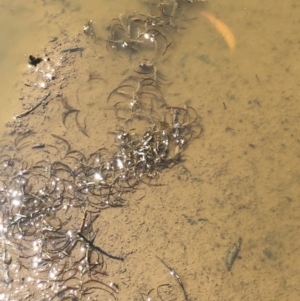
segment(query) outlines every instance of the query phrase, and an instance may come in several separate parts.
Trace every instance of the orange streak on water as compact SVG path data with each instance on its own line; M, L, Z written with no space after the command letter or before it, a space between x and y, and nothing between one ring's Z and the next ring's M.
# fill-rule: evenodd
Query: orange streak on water
M205 11L200 11L201 15L209 21L219 32L223 37L227 44L230 49L232 50L235 48L236 44L235 36L234 35L229 27L223 22L210 13Z

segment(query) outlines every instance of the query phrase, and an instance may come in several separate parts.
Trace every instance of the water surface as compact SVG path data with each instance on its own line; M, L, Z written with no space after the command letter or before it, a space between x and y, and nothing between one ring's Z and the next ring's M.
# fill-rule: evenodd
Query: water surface
M296 254L299 249L299 145L298 64L298 4L291 0L274 3L270 1L231 1L210 1L204 8L200 5L185 10L184 28L172 33L172 43L165 55L153 60L173 84L163 87L168 104L175 106L191 105L198 113L203 130L200 137L191 141L184 153L184 161L170 170L166 170L159 179L163 186L144 187L145 197L135 202L129 200L129 207L101 212L101 244L109 250L130 254L124 263L107 262L109 276L104 281L118 283L120 287L119 300L142 300L151 289L156 290L161 284L170 283L174 300L183 300L184 296L177 282L156 256L164 259L180 276L190 300L298 300L300 292L298 288L300 262ZM44 47L55 36L74 36L82 32L83 26L90 19L94 21L101 36L105 37L110 21L126 11L148 12L150 8L142 1L29 1L15 1L1 1L1 48L0 69L2 110L0 116L3 134L9 132L3 125L23 109L18 100L29 54L42 55ZM78 148L89 151L92 146L112 147L108 132L115 123L105 117L106 97L124 78L136 63L135 58L119 57L107 51L104 41L97 45L90 43L94 55L88 58L83 72L99 70L106 82L83 86L80 91L80 104L84 111L91 107L100 112L87 119L94 127L90 138L81 135L68 123L66 129L61 122L61 107L57 106L57 122L47 129L42 128L45 133L65 134ZM236 48L231 51L219 32L199 14L201 9L205 9L228 25L236 37ZM240 236L242 240L239 253L230 272L225 267L226 253L238 242ZM71 101L75 99L77 89L73 84L65 93ZM9 292L9 286L2 287ZM99 50L99 58L94 56Z

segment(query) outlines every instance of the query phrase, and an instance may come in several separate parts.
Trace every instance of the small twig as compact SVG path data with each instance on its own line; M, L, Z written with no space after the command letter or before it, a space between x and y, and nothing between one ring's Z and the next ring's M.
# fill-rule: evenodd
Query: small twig
M15 116L14 119L21 118L25 116L26 116L32 112L38 107L50 96L51 92L49 91L39 102L26 111L25 111L20 114Z
M117 260L124 261L124 258L112 255L108 253L99 247L94 245L94 241L95 237L91 240L88 240L82 233L82 232L84 228L87 216L87 210L85 210L84 215L84 217L80 226L80 230L77 232L78 236L84 240L84 241L90 248L95 250L104 255L105 255L110 258Z
M90 248L95 250L108 257L117 260L124 261L124 258L112 255L108 253L99 247L94 245L93 241L89 240L79 231L77 233L79 237L81 237Z
M174 269L167 265L165 261L157 256L156 256L158 260L160 260L163 265L167 268L168 268L172 276L176 276L175 277L180 286L182 290L186 301L189 301L187 293L183 285L183 283L181 279L175 271Z
M80 226L80 228L79 232L82 233L83 229L84 228L87 216L87 210L85 209L84 213L84 217Z
M74 48L69 48L61 50L61 53L65 53L69 52L70 53L77 52L81 52L85 49L82 47L72 47Z

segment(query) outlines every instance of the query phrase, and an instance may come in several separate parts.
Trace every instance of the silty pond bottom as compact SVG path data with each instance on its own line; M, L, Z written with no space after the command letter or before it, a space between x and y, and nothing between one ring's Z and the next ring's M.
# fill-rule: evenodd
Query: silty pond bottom
M297 246L292 246L293 224L282 224L278 231L267 209L281 221L291 206L296 211L293 192L276 192L283 200L269 204L258 190L265 183L257 177L260 168L257 164L259 148L258 138L249 131L261 131L260 139L271 142L263 124L266 102L263 96L267 85L261 69L254 70L252 88L257 86L256 97L246 88L247 84L243 67L240 74L234 71L234 62L243 46L242 34L236 42L230 30L235 22L222 22L231 14L212 14L218 4L186 1L145 1L130 9L116 10L103 26L93 16L91 20L82 18L80 25L70 35L70 27L61 27L61 34L52 37L43 51L34 49L25 57L31 67L23 74L20 98L23 108L16 110L14 121L9 123L2 141L2 166L1 237L5 239L1 246L1 264L3 292L1 299L54 300L96 300L100 299L141 300L206 300L275 299L286 294L292 301L294 274L284 265L282 249L294 251ZM206 39L194 52L191 45L196 39L185 40L194 33ZM196 57L201 64L198 72L192 72L191 57ZM227 62L222 65L214 50L219 47ZM181 44L189 47L185 54L178 52ZM267 283L277 283L276 288L268 289ZM227 90L223 88L222 82L231 83ZM289 289L282 292L283 279ZM189 89L197 91L192 97ZM173 69L182 68L182 74ZM270 191L268 198L276 195ZM73 14L78 10L72 5ZM276 169L275 159L271 168ZM263 215L266 223L260 220Z
M24 111L14 116L14 121L8 124L11 129L10 135L16 138L2 140L1 150L1 229L2 245L1 280L8 290L1 299L20 298L26 293L26 299L37 300L96 300L100 296L117 299L119 285L106 279L108 275L107 258L123 262L131 255L124 250L118 253L104 249L98 241L102 228L93 229L95 221L102 216L104 209L128 206L134 201L143 199L145 195L139 187L144 184L159 188L159 174L182 161L182 152L191 140L200 136L201 128L196 110L187 104L183 107L168 105L163 93L163 86L172 84L153 60L165 54L171 43L169 30L176 30L175 20L177 4L175 0L172 4L161 4L158 16L139 14L135 12L122 14L111 22L109 38L105 45L116 56L150 56L140 61L123 81L107 95L105 109L109 115L114 115L118 126L109 132L114 139L115 146L113 151L104 146L87 155L85 150L75 149L67 139L57 134L51 134L53 143L32 143L39 135L34 117L51 120L51 103L59 104L61 113L60 124L68 130L74 131L89 138L92 130L89 122L90 116L81 109L80 86L76 90L76 106L64 94L71 77L77 78L76 63L89 48L90 43L100 44L104 41L97 33L92 20L83 26L83 33L73 38L53 38L42 56L29 55L29 68L20 97L23 103ZM87 85L106 81L100 73L95 71L88 74ZM174 294L171 284L160 284L156 294ZM184 297L188 298L181 279L175 274ZM35 151L34 163L24 155L31 150Z

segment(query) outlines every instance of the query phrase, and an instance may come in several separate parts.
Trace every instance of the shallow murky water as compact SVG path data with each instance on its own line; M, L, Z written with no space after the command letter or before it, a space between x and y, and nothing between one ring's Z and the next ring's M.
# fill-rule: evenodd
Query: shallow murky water
M185 300L269 300L298 300L300 293L298 286L300 261L297 255L299 248L299 142L298 68L297 57L299 51L298 26L298 4L293 0L281 1L275 5L270 1L211 1L205 5L192 3L183 7L180 28L171 31L172 41L165 54L153 59L157 67L169 79L169 84L161 86L168 105L178 107L187 104L197 111L202 129L200 138L191 140L183 154L183 161L162 173L157 182L163 186L140 185L127 207L102 210L93 228L100 229L96 242L113 254L127 254L124 263L106 258L107 274L100 277L103 282L117 284L119 292L116 296L120 300ZM49 89L31 89L32 74L27 67L28 55L41 56L46 53L55 58L55 49L84 46L85 50L74 54L56 77L64 77L68 85L61 88L65 81L54 85L51 97L62 92L70 105L78 110L79 124L86 122L89 138L79 131L72 116L62 115L64 107L54 98L47 107L33 115L28 124L21 124L20 128L34 129L35 135L28 140L33 146L41 142L61 148L64 144L55 144L52 133L70 141L71 145L85 153L90 153L101 147L113 149L113 141L107 133L115 130L118 124L107 100L108 95L129 75L142 58L134 56L120 56L107 50L104 38L95 43L81 32L88 19L93 19L98 36L106 38L111 20L128 11L138 11L144 14L155 11L155 6L150 7L142 1L45 1L2 1L0 14L1 34L1 98L3 109L0 117L5 138L14 133L11 127L4 127L5 123L28 108L31 103L28 98L40 99ZM218 29L201 14L203 10L216 16L230 28L235 35L236 45L232 50L221 35L224 25ZM57 155L52 151L42 153L25 147L22 153L31 162ZM79 213L71 210L65 218L74 218L74 227L79 228L85 208L80 208ZM11 292L15 282L1 285L3 301ZM27 300L34 300L33 289L28 287ZM181 280L171 275L168 267L175 269ZM57 295L55 300L72 300L62 295ZM24 267L14 268L24 274ZM49 42L57 36L59 42ZM180 282L187 293L185 297ZM20 94L25 103L18 100Z

